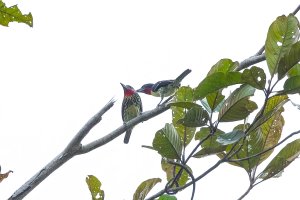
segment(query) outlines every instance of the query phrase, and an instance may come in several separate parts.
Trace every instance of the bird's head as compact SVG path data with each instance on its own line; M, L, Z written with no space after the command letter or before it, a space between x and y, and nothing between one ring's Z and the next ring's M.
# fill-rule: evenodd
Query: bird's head
M133 95L135 92L136 94L136 92L133 87L129 85L124 85L123 83L119 83L122 85L124 92L124 96L127 97Z
M150 83L146 84L144 84L140 89L136 90L137 92L144 93L150 95L152 94L152 88L154 84Z

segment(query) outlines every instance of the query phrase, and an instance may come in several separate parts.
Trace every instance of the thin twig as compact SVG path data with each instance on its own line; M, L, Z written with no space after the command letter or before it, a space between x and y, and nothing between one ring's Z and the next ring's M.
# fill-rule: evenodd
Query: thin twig
M192 200L194 199L194 196L196 188L196 182L194 177L192 173L187 167L187 166L180 163L179 163L169 160L168 163L178 166L179 166L185 170L191 178L191 180L193 187L191 199Z

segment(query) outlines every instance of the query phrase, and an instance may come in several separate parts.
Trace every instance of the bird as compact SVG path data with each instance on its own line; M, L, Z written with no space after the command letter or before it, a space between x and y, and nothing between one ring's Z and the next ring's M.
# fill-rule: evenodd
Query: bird
M125 123L138 116L142 113L143 109L142 107L142 103L141 99L139 95L132 86L123 84L124 83L119 83L122 85L124 92L124 96L121 109L122 119L124 123ZM133 128L127 130L125 134L124 141L125 144L128 144L131 134Z
M173 95L180 86L181 82L191 71L190 69L187 69L179 75L176 79L172 80L167 80L159 81L153 84L154 83L148 83L143 85L140 89L136 90L138 92L143 93L157 97L161 97L161 99L158 105L160 105L165 96L166 97Z

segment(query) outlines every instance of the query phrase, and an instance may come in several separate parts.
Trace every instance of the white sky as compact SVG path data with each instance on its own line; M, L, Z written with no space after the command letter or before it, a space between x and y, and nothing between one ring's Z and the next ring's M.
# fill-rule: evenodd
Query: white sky
M62 151L69 141L89 118L99 110L113 97L117 100L116 104L104 117L103 121L92 130L84 142L89 141L103 136L122 124L120 108L123 96L122 88L119 83L129 84L136 88L140 87L142 83L174 78L186 68L192 68L192 73L182 82L194 87L202 80L212 65L222 58L229 58L240 61L256 53L264 43L268 27L278 15L291 13L300 2L296 0L282 1L197 1L157 0L147 1L135 0L119 1L115 0L107 1L92 0L88 1L55 0L49 1L28 0L24 1L6 1L8 6L18 3L23 12L32 12L34 19L34 27L30 28L22 24L10 23L10 28L0 27L1 45L0 90L1 94L0 109L0 162L3 173L10 169L15 172L0 184L0 199L6 199L17 189L58 154ZM141 148L143 144L150 145L156 131L164 126L164 122L170 122L170 111L134 128L129 145L123 145L123 135L107 145L85 155L75 157L51 175L27 196L25 200L76 199L91 199L85 180L86 175L93 174L102 181L106 198L114 200L122 199L130 200L137 186L146 179L165 176L160 167L160 157L156 152ZM248 177L242 169L225 164L197 183L197 191L195 199L220 199L227 200L236 199L248 188ZM297 159L286 171L281 178L269 180L251 191L245 200L276 199L299 199L299 185L294 183L300 178L299 171L300 163ZM298 129L296 117L300 112L288 110L292 106L287 106L285 126L283 136ZM196 176L216 162L215 156L191 162ZM144 111L154 108L160 99L143 95ZM179 200L190 199L191 188L177 196ZM155 186L154 191L163 189L165 182Z

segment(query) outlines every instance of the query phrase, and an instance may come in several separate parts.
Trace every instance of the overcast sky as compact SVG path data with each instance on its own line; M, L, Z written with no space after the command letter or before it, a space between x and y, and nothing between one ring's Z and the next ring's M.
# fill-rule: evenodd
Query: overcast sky
M92 130L84 142L88 142L103 136L122 124L121 107L123 92L120 82L131 85L136 88L140 87L143 83L174 78L187 68L192 69L192 73L185 78L182 84L194 87L203 79L212 65L222 58L230 58L235 61L241 61L257 52L264 43L269 25L277 16L292 12L299 4L298 0L281 1L277 0L269 1L194 1L160 0L144 1L140 0L82 1L61 0L43 1L34 0L20 1L4 1L8 6L18 4L23 13L32 12L34 20L34 27L30 28L23 24L12 23L9 28L0 27L1 43L0 90L1 94L0 107L0 162L3 173L10 169L15 172L0 184L0 199L7 199L17 189L59 153L82 126L113 97L117 100L115 106L104 116L103 121ZM160 157L156 152L141 148L141 145L151 145L155 132L171 120L171 112L166 112L156 118L143 123L134 128L129 145L123 145L123 135L108 144L85 155L77 156L58 169L28 195L25 200L76 199L91 199L85 180L86 175L93 174L102 181L106 199L117 200L130 200L137 186L146 179L159 177L164 180L154 188L154 192L163 188L165 183L165 176L160 167ZM197 191L195 199L236 199L248 188L248 177L244 170L223 163L219 168L197 183ZM300 179L300 163L297 159L283 174L281 178L267 181L251 191L245 200L276 199L299 199L299 184L294 183ZM291 106L287 104L285 114L286 122L282 136L299 129L296 117L300 112L291 111ZM205 159L191 161L196 177L218 160L213 156ZM141 95L145 111L153 108L160 102L158 98ZM179 200L185 200L190 198L191 187L177 196ZM264 63L256 66L264 67ZM227 128L232 128L228 123Z

